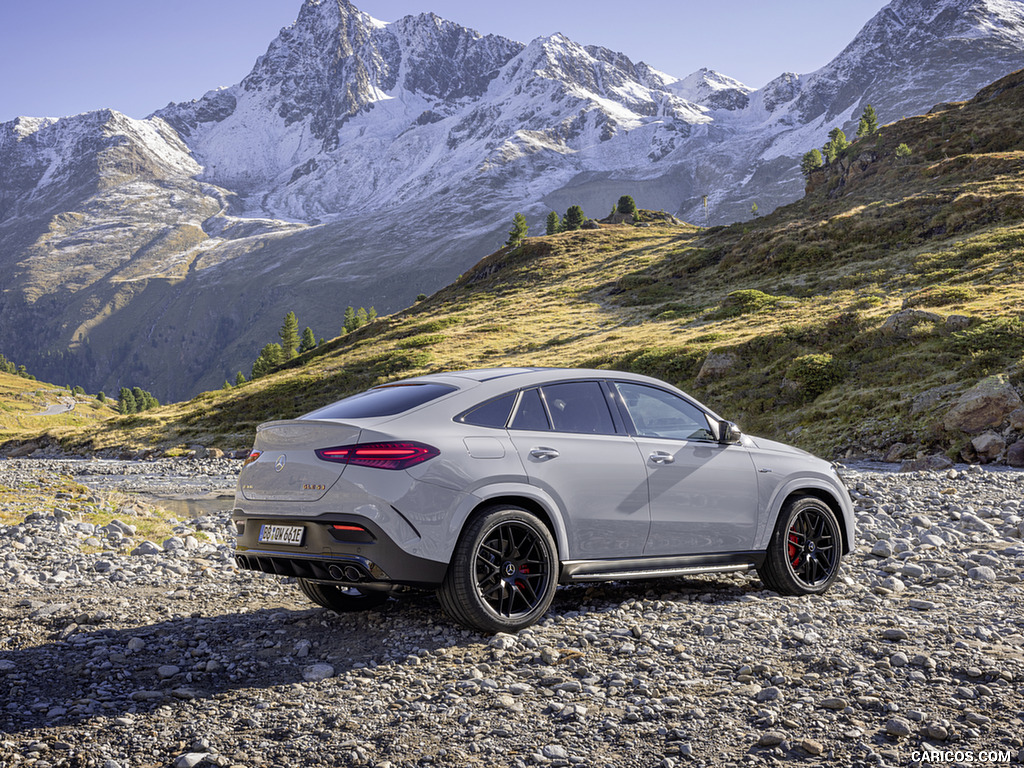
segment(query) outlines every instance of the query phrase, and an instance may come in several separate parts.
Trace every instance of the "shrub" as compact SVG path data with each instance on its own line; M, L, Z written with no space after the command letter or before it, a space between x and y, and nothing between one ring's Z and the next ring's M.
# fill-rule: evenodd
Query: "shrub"
M786 372L786 378L800 384L803 392L812 400L843 380L845 372L840 364L835 360L830 353L804 355L795 359Z

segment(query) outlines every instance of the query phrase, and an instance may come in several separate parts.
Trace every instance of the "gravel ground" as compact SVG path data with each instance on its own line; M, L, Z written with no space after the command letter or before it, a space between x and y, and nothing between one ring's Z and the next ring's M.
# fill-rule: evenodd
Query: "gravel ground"
M77 522L111 489L124 490L135 474L186 492L198 484L220 494L238 462L155 462L138 470L112 464L91 475L75 474L94 489L82 494L60 491L17 524L0 526L0 766L349 766L592 766L865 765L976 764L986 757L1014 765L1024 763L1024 545L1024 474L975 469L936 473L848 472L858 513L858 550L847 559L842 580L825 597L781 598L763 590L755 575L562 587L545 622L514 635L483 636L452 626L431 594L403 593L372 614L337 615L307 603L294 584L232 567L232 532L225 512L181 521L168 541L144 543L131 529L130 515L99 530ZM0 486L45 491L68 463L44 461L0 463ZM153 491L153 482L140 480L136 490Z

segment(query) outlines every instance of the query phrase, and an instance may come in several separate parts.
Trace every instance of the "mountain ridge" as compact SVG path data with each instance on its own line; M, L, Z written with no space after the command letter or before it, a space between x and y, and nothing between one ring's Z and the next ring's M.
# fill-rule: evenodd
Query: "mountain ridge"
M851 126L871 98L883 119L965 97L1024 60L1024 6L995 0L896 0L874 18L835 60L811 75L783 74L758 91L708 69L678 79L602 47L581 45L557 33L524 44L475 32L428 13L380 23L345 0L306 0L294 24L283 30L241 83L161 110L138 122L109 110L69 118L13 121L0 127L0 246L0 347L44 376L113 391L122 384L139 385L166 400L214 386L247 366L289 309L324 336L340 326L343 307L353 303L391 312L463 271L501 240L512 212L520 209L538 223L547 211L579 203L592 215L602 215L621 193L703 224L707 195L710 220L747 218L753 202L764 212L803 193L798 157L838 123ZM948 61L971 63L948 76Z

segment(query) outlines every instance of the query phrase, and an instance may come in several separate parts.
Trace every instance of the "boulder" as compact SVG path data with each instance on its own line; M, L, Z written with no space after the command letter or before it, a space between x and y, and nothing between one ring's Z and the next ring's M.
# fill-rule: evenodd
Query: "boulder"
M965 330L971 325L971 318L963 315L954 314L947 316L945 323L945 329L951 333Z
M1008 382L1005 376L991 376L984 379L963 394L956 403L945 415L943 423L947 430L978 434L988 429L999 427L1009 414L1022 407L1024 403L1014 388Z
M906 443L901 442L897 442L890 447L884 456L883 461L891 463L899 463L907 454L910 448Z
M983 463L989 463L999 458L1006 446L1005 440L995 432L988 431L972 439L971 443L979 459Z
M1017 468L1024 468L1024 440L1019 440L1011 445L1008 450L1006 456L1006 461L1009 466Z
M882 326L882 331L898 338L909 338L915 326L923 323L930 323L934 324L942 322L943 318L938 314L916 309L905 309L896 312L885 320Z
M1019 408L1010 413L1008 418L1011 429L1018 431L1024 431L1024 408Z
M696 383L701 384L711 380L717 379L727 373L739 363L739 357L736 353L728 351L721 352L717 351L711 351L708 354L696 378Z

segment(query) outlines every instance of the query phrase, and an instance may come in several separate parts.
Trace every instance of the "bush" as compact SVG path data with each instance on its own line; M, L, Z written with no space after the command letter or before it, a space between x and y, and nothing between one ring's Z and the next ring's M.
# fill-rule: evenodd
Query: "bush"
M801 385L802 390L809 399L813 399L843 380L845 372L842 367L829 353L804 355L795 359L786 372L786 378Z

